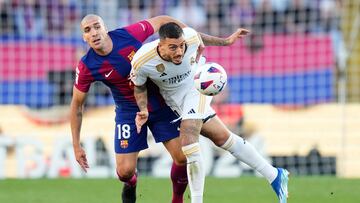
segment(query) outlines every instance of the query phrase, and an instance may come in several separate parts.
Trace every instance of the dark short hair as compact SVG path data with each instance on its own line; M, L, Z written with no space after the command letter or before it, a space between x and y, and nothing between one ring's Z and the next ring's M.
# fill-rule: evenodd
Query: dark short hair
M183 31L181 27L177 24L173 22L169 22L161 26L159 30L159 35L160 39L171 38L175 38L175 39L179 38L183 35Z

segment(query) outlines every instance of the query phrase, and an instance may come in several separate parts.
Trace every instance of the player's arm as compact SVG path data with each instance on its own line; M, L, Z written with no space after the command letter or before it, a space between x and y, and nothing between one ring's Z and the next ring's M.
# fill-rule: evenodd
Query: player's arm
M247 35L250 31L246 29L240 28L239 29L228 37L226 38L222 38L209 35L203 33L199 33L202 40L205 46L228 46L233 44L239 39Z
M154 34L156 32L158 32L159 28L163 25L170 22L173 22L177 24L182 28L188 27L185 24L179 21L172 17L165 15L160 15L162 16L157 16L146 20L152 25L152 26L154 30Z
M137 132L140 133L141 129L141 128L146 122L148 118L148 114L149 115L147 106L148 104L147 89L146 84L144 84L140 86L135 86L134 91L134 95L138 106L140 111L138 112L137 113L135 121L136 122Z
M135 55L132 61L131 60L132 68L132 69L130 73L130 79L132 83L134 86L134 95L135 99L140 111L137 114L135 119L135 123L137 128L137 132L140 133L142 127L146 122L148 118L149 115L147 105L148 107L148 103L147 88L146 83L148 76L146 72L145 70L144 72L145 67L141 66L139 66L139 61L141 61L144 56L144 51L143 53L144 45Z
M243 37L247 35L250 31L245 29L239 28L238 30L228 37L226 38L222 38L209 35L199 32L198 32L200 44L199 44L196 57L196 62L198 62L201 56L201 55L205 48L205 46L228 46L234 44L236 40Z
M72 135L73 147L76 159L79 164L84 171L86 172L89 167L86 156L85 152L82 148L80 144L80 133L82 121L84 105L86 95L87 94L80 91L76 88L74 86L73 90L73 94L71 104L71 113L70 117L71 121L71 131Z

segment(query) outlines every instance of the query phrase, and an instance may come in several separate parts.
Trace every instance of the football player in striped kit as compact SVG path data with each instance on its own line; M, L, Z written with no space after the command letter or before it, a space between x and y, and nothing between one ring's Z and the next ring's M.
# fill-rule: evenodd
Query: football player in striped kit
M148 107L150 114L146 127L137 132L135 124L135 118L136 114L139 110L134 97L134 89L129 80L129 74L131 70L131 61L136 51L141 47L143 42L155 32L157 32L160 26L166 23L171 22L181 23L174 19L168 16L159 16L138 22L112 31L108 31L101 17L90 13L81 20L81 29L83 33L83 39L87 42L90 47L88 51L81 59L76 69L76 77L73 90L73 95L71 105L71 127L74 151L76 159L84 171L86 172L89 166L84 149L80 146L80 132L85 99L91 84L96 81L100 81L110 88L116 106L115 110L116 114L115 121L114 144L116 156L116 171L120 180L124 183L122 195L123 203L134 203L136 200L136 191L137 177L136 168L139 151L147 148L147 126L151 130L156 142L162 142L173 158L173 164L171 170L171 177L173 185L173 190L172 203L183 203L183 194L187 187L186 159L181 149L178 127L180 123L169 123L177 117L172 110L166 105L157 88L153 83L149 82L145 85L150 89Z

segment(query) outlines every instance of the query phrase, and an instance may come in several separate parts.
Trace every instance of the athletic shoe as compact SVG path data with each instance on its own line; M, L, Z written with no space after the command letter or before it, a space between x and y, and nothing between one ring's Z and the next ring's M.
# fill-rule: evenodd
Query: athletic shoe
M276 178L271 184L272 187L279 199L279 203L285 203L287 202L288 194L288 190L289 172L285 169L281 168L277 168L278 172L278 174Z

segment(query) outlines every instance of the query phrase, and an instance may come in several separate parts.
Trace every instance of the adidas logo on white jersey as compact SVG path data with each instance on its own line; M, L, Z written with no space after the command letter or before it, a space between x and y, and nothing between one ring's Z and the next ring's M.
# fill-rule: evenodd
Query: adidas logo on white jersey
M190 114L195 114L196 113L194 109L192 109L187 113Z
M164 71L160 76L161 77L166 76L167 75Z

